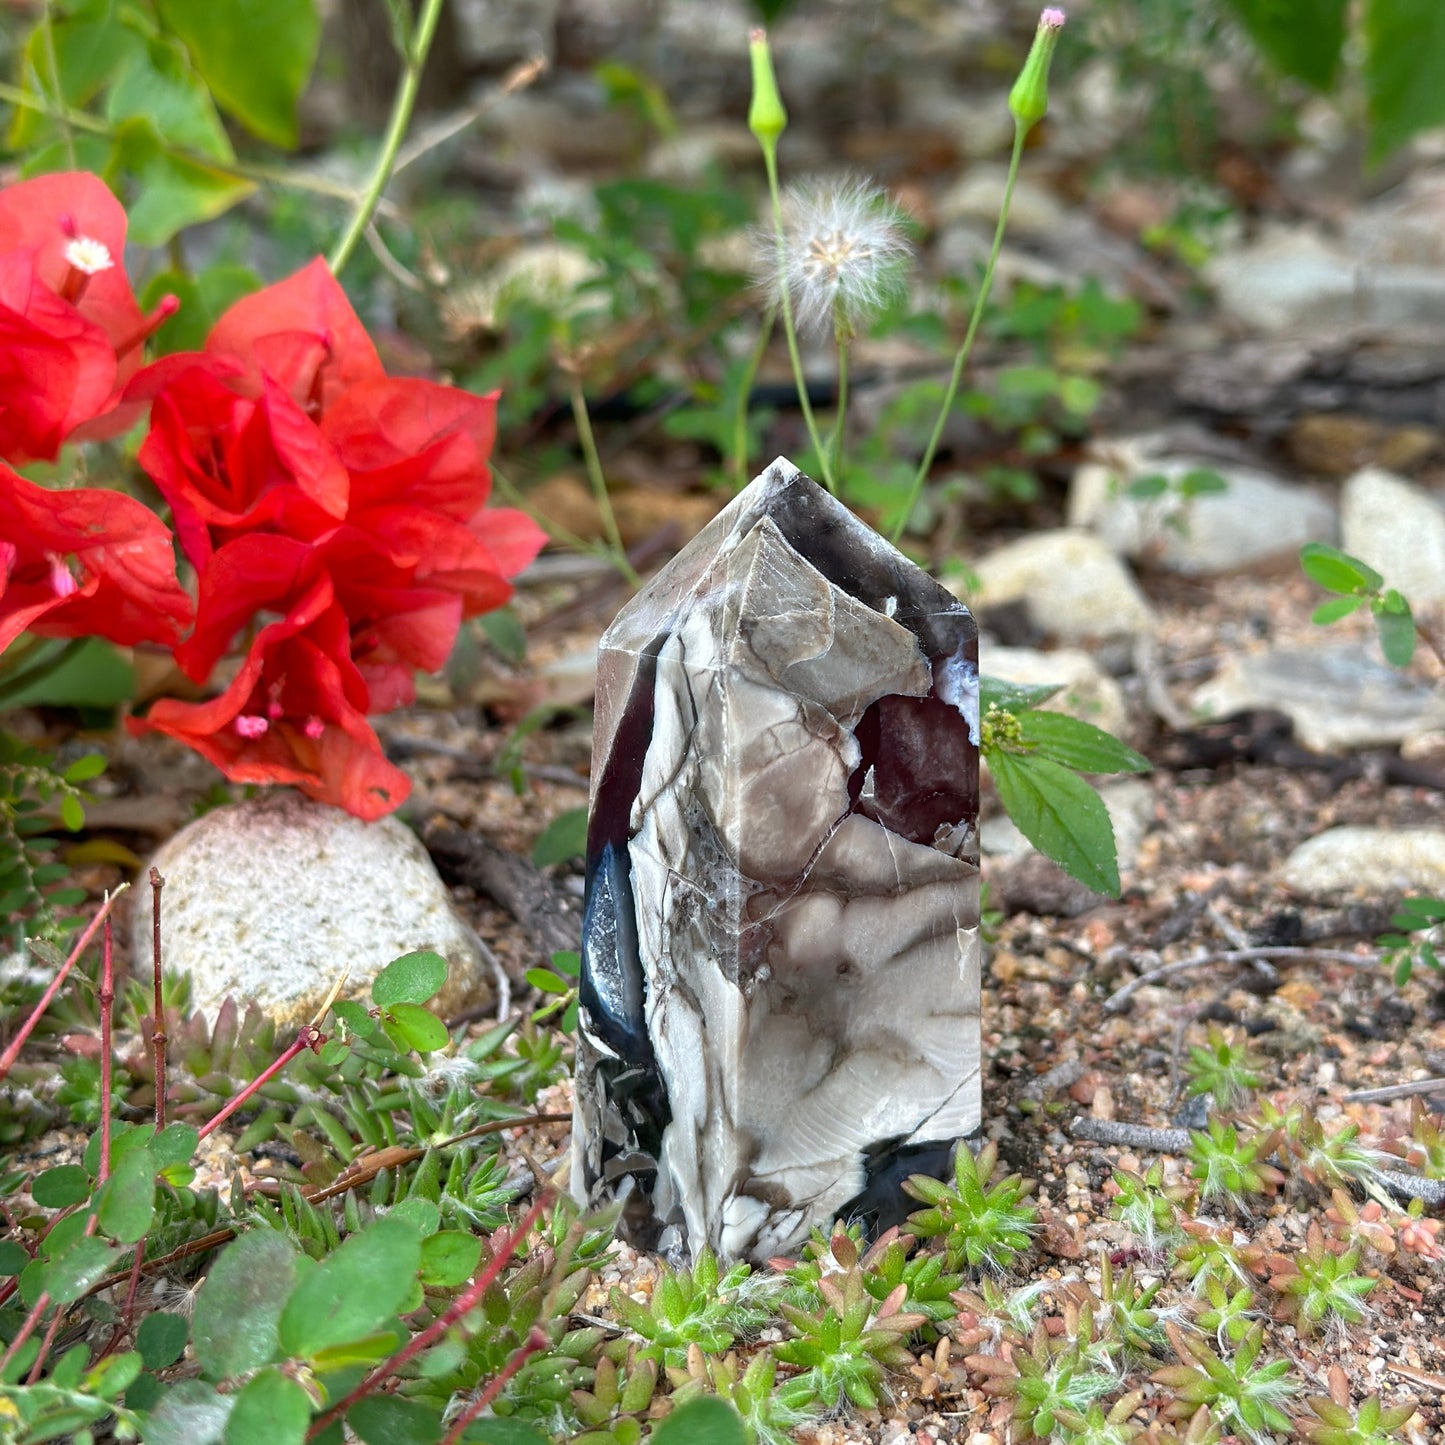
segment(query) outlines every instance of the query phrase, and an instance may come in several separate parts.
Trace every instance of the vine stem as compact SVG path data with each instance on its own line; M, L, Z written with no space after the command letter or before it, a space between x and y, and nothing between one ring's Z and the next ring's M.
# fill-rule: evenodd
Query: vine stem
M778 276L778 300L783 320L785 337L799 401L811 443L819 459L825 487L836 496L837 488L828 453L821 439L809 397L799 349L797 332L786 275L786 240L775 146L764 145L763 150L774 222Z
M155 1127L158 1134L166 1128L166 1048L168 1037L165 1028L165 1017L163 996L161 904L161 896L165 880L156 867L150 867L149 874L153 903L153 1020L152 1043L154 1059L155 1097Z
M433 41L445 0L424 0L423 8L410 43L402 57L403 71L386 131L371 179L358 201L345 231L329 257L328 263L333 275L339 275L364 235L380 201L397 159L413 113L427 56Z
M109 915L116 900L130 885L123 882L113 893L107 894L101 908L74 946L53 980L0 1058L0 1081L7 1076L24 1044L65 980L71 969Z
M517 1373L530 1357L549 1345L549 1338L538 1326L533 1325L526 1340L516 1350L502 1369L493 1378L482 1392L459 1415L443 1439L440 1445L459 1445L468 1426L491 1405L508 1381Z
M198 1139L204 1139L306 1048L319 1049L325 1041L325 1037L314 1023L303 1027L296 1040L265 1070L228 1101L215 1116L198 1131Z
M1014 141L998 220L986 268L963 341L956 355L949 384L934 427L904 506L900 513L890 540L897 545L912 514L931 469L946 423L955 403L962 377L990 292L997 261L1000 254L1015 184L1028 129L1016 121Z

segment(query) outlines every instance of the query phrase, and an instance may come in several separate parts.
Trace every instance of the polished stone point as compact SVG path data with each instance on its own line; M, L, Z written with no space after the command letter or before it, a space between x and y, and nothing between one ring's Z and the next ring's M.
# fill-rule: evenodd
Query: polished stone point
M725 1258L780 1256L836 1216L894 1223L903 1213L899 1184L912 1172L941 1170L955 1141L980 1126L977 628L966 607L791 464L779 458L720 514L623 610L601 639L583 939L572 1183L590 1205L622 1204L621 1232L636 1245L681 1255L709 1245Z

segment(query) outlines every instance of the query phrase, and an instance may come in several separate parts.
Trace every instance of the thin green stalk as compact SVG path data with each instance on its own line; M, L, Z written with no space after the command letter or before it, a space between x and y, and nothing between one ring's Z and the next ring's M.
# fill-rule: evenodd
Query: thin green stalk
M328 259L333 275L340 274L363 235L382 197L411 120L426 59L433 41L445 0L426 0L410 43L403 57L403 71L384 138L371 179L357 204L347 228Z
M640 586L640 577L631 563L622 542L608 492L606 480L580 381L574 378L571 387L571 406L586 469L593 492L598 505L613 561L619 570L633 587Z
M1028 129L1016 122L1015 135L1001 208L988 261L964 339L956 355L950 381L934 427L905 504L900 513L890 541L897 544L915 507L928 476L945 426L956 399L965 366L990 293L994 271L1000 253L1016 179Z
M785 255L786 239L775 151L771 146L763 148L773 214L777 253L779 298L788 350L801 409L812 445L822 467L824 485L836 496L837 488L829 457L820 436L807 390L786 276Z
M840 303L834 325L838 351L838 362L835 421L829 441L830 469L839 486L843 475L844 433L847 412L849 379L848 362L849 334Z
M735 416L733 456L736 489L740 491L749 483L747 426L751 396L759 370L774 328L778 309L775 302L767 310L754 347L741 380Z
M54 40L50 0L44 0L42 24L46 55L50 72L49 80L57 101L63 105L64 98ZM59 123L66 148L70 170L77 169L77 163L74 134L68 123L61 117Z

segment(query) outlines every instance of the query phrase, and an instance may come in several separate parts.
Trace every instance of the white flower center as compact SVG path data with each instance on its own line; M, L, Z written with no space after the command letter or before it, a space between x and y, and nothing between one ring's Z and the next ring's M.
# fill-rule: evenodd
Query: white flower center
M115 263L108 248L100 241L86 236L77 236L67 243L63 255L68 264L76 270L88 276L113 268Z

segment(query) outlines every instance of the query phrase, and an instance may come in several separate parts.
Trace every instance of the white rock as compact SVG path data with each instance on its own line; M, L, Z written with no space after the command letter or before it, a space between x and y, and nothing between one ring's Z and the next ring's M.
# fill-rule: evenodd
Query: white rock
M1445 892L1445 830L1424 828L1396 830L1349 826L1333 828L1306 841L1295 849L1280 870L1280 879L1288 887L1307 896L1362 891L1376 896L1418 892L1435 895Z
M1304 488L1286 483L1260 471L1198 457L1155 455L1148 437L1098 447L1104 459L1078 467L1071 484L1067 518L1071 526L1091 528L1115 551L1185 575L1217 575L1292 556L1308 541L1332 542L1338 533L1334 507ZM1196 468L1213 471L1225 481L1228 490L1183 499L1171 488ZM1130 483L1148 475L1162 475L1170 480L1171 491L1155 499L1136 499L1121 494Z
M1059 649L1051 652L986 645L981 655L981 670L985 675L1016 684L1032 686L1057 685L1063 689L1044 703L1043 707L1065 713L1116 735L1125 729L1128 719L1124 696L1118 684L1085 652L1073 649Z
M1342 503L1342 549L1367 562L1414 603L1445 599L1445 506L1424 491L1386 470L1370 467L1357 472L1344 485Z
M342 973L348 976L344 996L367 999L374 976L391 960L415 949L433 949L450 961L449 980L431 1006L445 1015L470 1003L484 976L482 948L473 931L459 918L421 842L394 817L369 824L288 791L277 790L259 798L216 809L179 832L151 860L163 877L162 951L165 968L191 974L195 1006L211 1015L227 997L255 1002L282 1026L295 1027L309 1021ZM152 967L149 887L137 889L136 969L147 978Z
M1433 687L1415 682L1367 653L1359 642L1308 647L1278 647L1229 657L1215 677L1194 692L1191 705L1208 717L1224 717L1246 709L1263 708L1281 711L1291 718L1298 741L1305 747L1322 752L1398 744L1411 737L1445 727L1445 696Z
M1086 531L1056 530L1028 537L1002 547L978 561L974 569L980 586L970 600L983 608L1022 598L1035 626L1066 641L1134 634L1153 629L1154 613L1127 569L1103 542Z

